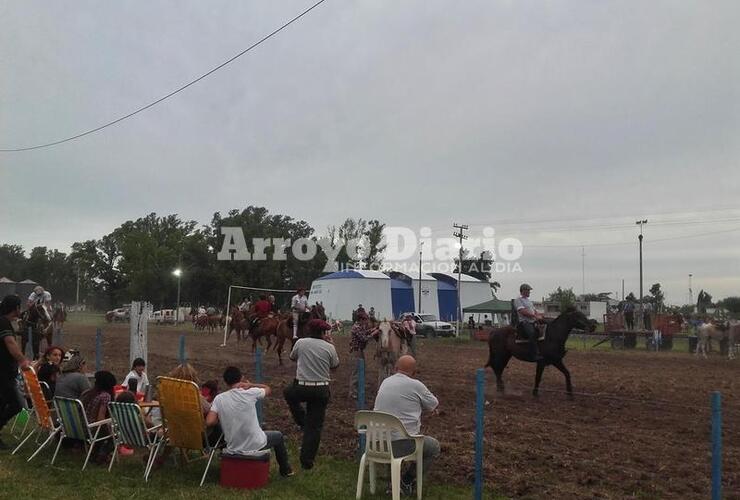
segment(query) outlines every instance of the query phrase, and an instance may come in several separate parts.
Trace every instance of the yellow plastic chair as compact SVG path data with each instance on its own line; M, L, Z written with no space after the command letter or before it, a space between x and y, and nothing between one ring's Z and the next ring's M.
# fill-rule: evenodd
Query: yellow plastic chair
M356 496L358 500L362 497L365 468L367 464L369 469L370 489L371 494L375 494L376 484L375 463L390 464L391 468L391 483L393 500L400 500L401 467L404 460L416 460L417 499L421 500L422 496L423 449L424 435L410 435L400 420L393 415L383 412L362 410L355 414L355 428L361 433L365 433L365 451L360 459ZM415 449L411 454L395 457L391 444L393 440L406 439L415 441Z
M212 446L208 443L205 422L201 407L199 387L193 382L167 377L158 377L158 398L168 447L180 448L187 459L186 451L193 450L203 453L201 458L209 458L200 483L202 487L215 453L220 445L223 436L220 436L216 444Z
M22 369L22 374L26 388L26 393L31 399L33 407L32 413L36 420L37 425L35 429L25 437L13 451L12 454L17 453L24 444L34 436L40 437L42 433L47 432L48 436L46 440L42 442L35 452L28 458L29 463L50 441L59 434L61 427L57 424L55 419L44 396L41 385L33 368L29 366Z

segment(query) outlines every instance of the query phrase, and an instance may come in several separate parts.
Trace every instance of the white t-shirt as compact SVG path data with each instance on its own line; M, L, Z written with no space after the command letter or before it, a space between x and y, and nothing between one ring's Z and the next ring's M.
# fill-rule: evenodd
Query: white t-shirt
M528 311L533 314L536 313L536 310L529 298L521 296L513 301L517 311L518 312L524 309ZM536 321L535 318L526 316L519 314L519 321L522 322L534 323Z
M33 292L29 295L28 300L30 302L36 303L40 302L43 305L48 307L51 303L52 299L50 292L45 291L41 294L36 294L36 292Z
M308 298L304 295L299 295L297 294L292 297L291 307L293 311L300 312L305 312L308 307Z
M136 391L141 393L145 392L145 388L149 383L148 378L145 371L140 377L135 370L132 370L125 378L122 385L128 390L128 382L132 379L137 380L137 387Z
M264 398L266 393L264 389L256 388L244 389L234 388L217 395L213 401L210 410L218 414L220 424L227 444L226 449L227 453L241 455L253 454L266 446L267 438L259 424L255 406L257 401Z
M403 424L409 434L418 435L421 427L421 415L423 410L430 411L434 410L439 404L438 400L421 381L400 373L396 374L384 380L378 390L375 402L374 410L389 413L397 417Z

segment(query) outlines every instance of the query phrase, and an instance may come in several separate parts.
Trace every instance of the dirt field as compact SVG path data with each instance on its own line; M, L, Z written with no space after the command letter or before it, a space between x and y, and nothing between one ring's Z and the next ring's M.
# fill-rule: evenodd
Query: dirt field
M571 351L566 358L577 393L573 401L564 397L562 376L552 367L546 370L539 400L529 396L535 368L514 360L506 371L507 396L496 395L493 373L487 372L485 481L505 496L531 498L708 498L710 489L710 393L719 389L723 395L724 498L740 498L740 360L731 363L717 356L705 361L683 353L608 352ZM441 415L425 417L423 432L441 440L442 453L430 480L466 483L472 481L474 439L475 369L486 364L486 344L420 339L420 378L441 400ZM149 327L149 375L161 375L176 365L179 333L187 333L187 357L200 370L203 379L218 378L227 364L239 365L250 377L255 369L249 344L219 348L220 336L192 332L188 327ZM353 427L354 402L348 400L349 365L345 363L336 373L320 452L350 458L357 446ZM267 427L283 431L294 444L301 439L280 393L295 372L290 362L279 368L275 354L267 353L263 369L266 381L276 392L265 408ZM104 366L122 380L128 369L128 325L104 325ZM64 345L80 348L94 368L95 326L66 323ZM371 403L377 387L375 363L369 356L367 400ZM348 338L337 338L339 357L348 361Z

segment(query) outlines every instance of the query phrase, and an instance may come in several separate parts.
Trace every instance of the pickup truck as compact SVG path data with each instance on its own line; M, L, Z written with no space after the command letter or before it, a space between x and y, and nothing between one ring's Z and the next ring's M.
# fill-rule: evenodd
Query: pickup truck
M457 337L457 333L455 328L452 324L438 320L434 314L424 314L408 313L413 317L416 324L416 331L417 335L425 337L434 338L438 336L449 337Z

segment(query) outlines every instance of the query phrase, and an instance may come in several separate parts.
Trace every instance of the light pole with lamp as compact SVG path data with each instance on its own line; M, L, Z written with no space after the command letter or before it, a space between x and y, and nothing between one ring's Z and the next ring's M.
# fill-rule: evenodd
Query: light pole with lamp
M640 225L639 244L639 283L640 295L639 299L640 309L640 314L639 323L644 330L644 319L643 296L643 268L642 255L643 233L643 226L649 221L646 219L636 221L636 225Z
M419 285L418 296L418 309L417 314L421 314L422 310L421 306L422 292L422 261L423 241L420 245L419 256L419 282L418 287Z
M181 281L182 271L179 267L173 271L173 275L177 277L178 288L177 289L177 299L176 308L175 323L176 325L179 321L180 296L181 290Z

